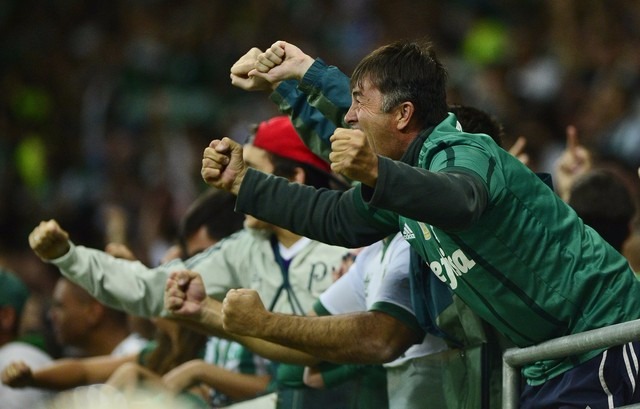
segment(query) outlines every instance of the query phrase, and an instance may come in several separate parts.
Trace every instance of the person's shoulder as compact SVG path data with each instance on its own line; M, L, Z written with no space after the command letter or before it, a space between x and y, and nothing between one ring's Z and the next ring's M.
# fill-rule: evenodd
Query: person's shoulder
M12 341L0 347L0 362L5 361L23 360L30 365L42 364L47 363L52 361L51 356L44 351L28 343L17 341Z

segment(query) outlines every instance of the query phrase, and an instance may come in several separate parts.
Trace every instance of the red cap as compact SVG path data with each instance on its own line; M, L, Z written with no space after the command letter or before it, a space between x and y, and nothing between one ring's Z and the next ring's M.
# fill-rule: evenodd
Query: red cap
M310 165L327 173L330 173L330 164L313 153L303 142L293 126L288 116L277 116L259 124L252 143L257 147L279 156Z

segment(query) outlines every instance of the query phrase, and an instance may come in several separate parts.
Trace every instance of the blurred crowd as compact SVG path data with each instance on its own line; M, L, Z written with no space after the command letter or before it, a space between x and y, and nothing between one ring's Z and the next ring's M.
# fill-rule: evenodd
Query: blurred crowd
M262 96L240 91L230 85L229 68L248 48L260 44L264 49L279 39L289 41L349 73L355 64L373 48L400 38L429 37L449 71L449 102L477 106L496 116L505 125L508 146L524 135L532 169L549 172L565 144L567 125L575 125L579 140L601 161L607 161L633 176L640 163L640 3L623 0L477 0L433 1L241 0L230 2L203 0L93 0L7 0L0 3L0 105L0 263L20 273L30 287L45 293L52 289L57 273L35 260L28 249L27 234L40 220L56 217L81 243L100 248L109 240L129 245L145 263L156 264L175 236L178 218L205 187L199 175L201 151L211 139L227 135L244 143L250 126L276 113L276 107Z

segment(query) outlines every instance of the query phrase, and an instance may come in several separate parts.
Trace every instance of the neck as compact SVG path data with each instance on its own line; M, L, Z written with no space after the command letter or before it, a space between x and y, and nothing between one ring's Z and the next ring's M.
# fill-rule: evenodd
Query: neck
M276 226L273 230L276 237L281 244L287 248L290 247L303 237L288 230L283 229Z

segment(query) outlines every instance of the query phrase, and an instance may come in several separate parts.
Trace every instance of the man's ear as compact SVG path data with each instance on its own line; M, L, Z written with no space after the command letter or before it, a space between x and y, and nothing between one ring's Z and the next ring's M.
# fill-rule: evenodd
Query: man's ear
M296 182L300 184L305 184L306 180L306 174L305 170L301 167L296 167L294 170L294 174L291 179L292 182Z
M396 119L397 123L396 126L399 131L403 131L409 126L415 112L415 108L412 102L406 101L399 105L396 109Z

